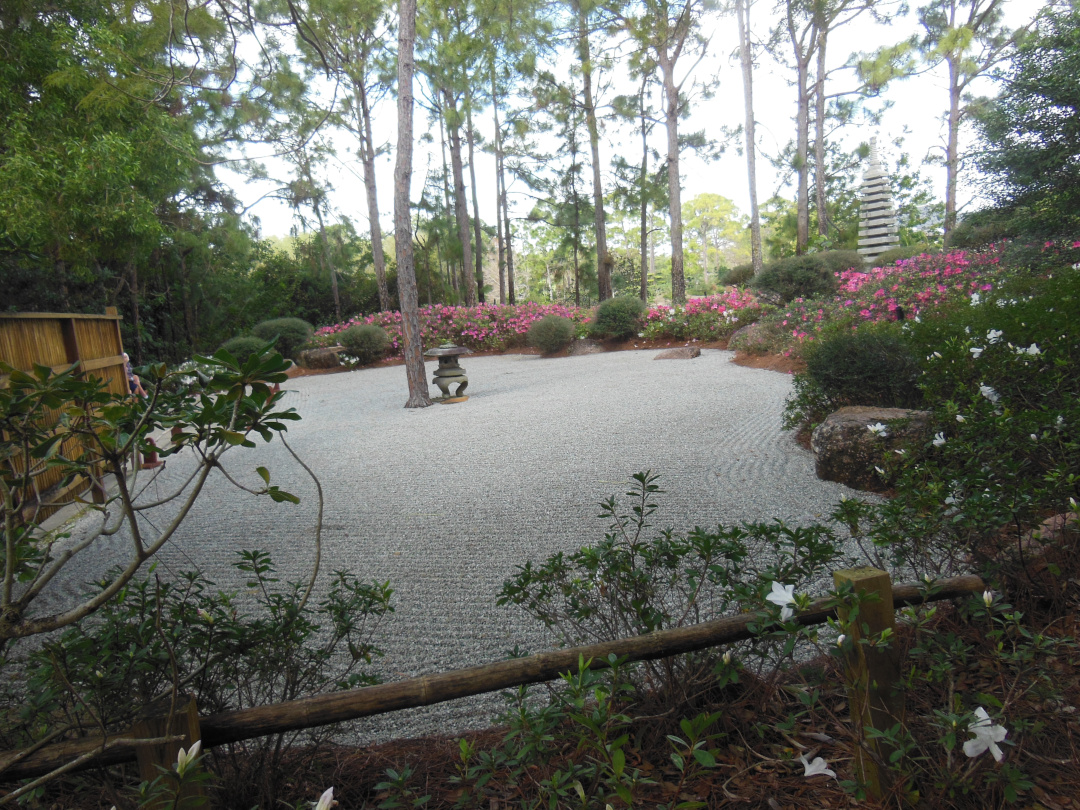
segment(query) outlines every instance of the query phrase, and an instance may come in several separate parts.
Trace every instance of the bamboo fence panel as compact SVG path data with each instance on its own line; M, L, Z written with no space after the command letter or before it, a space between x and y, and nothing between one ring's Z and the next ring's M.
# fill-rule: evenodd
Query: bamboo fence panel
M0 359L19 370L31 372L35 364L49 367L57 373L78 362L81 376L96 377L104 381L108 392L125 395L128 391L119 324L120 318L115 308L109 307L103 315L44 313L0 314ZM39 517L46 517L58 508L57 504L66 500L87 487L89 482L84 477L65 484L59 470L45 470L35 477L36 503L42 507ZM65 442L63 451L69 458L79 458L84 450L75 441ZM16 465L21 471L24 461L16 460ZM7 383L0 376L0 386ZM56 418L54 413L46 418Z

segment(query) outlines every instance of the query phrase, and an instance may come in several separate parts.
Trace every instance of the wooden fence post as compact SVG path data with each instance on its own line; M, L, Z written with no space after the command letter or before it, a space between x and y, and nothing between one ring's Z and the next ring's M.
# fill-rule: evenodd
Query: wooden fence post
M131 730L132 737L138 739L151 739L178 735L184 739L156 745L141 745L136 748L136 756L141 780L152 782L163 774L161 770L169 771L174 768L180 747L188 749L201 738L200 721L195 700L191 698L185 707L181 708L172 715L149 716L135 722ZM209 806L204 786L201 781L187 782L177 799L176 807L189 808ZM168 806L161 802L147 806L152 810Z
M836 587L849 583L860 597L857 617L850 617L850 610L842 606L837 611L849 640L847 659L848 689L852 723L859 723L863 745L857 750L857 763L860 774L871 795L879 799L884 797L892 787L889 772L879 767L879 762L886 763L895 749L884 740L867 738L863 729L870 727L880 732L887 732L904 719L904 697L900 687L899 654L894 645L883 647L860 643L863 638L876 639L885 630L895 631L893 595L890 577L885 571L869 567L836 571L833 575Z

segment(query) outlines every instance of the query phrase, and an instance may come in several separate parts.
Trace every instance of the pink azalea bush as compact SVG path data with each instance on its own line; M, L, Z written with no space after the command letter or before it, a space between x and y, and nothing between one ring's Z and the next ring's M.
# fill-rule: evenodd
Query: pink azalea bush
M559 305L543 305L530 302L515 306L480 304L473 307L434 305L421 308L419 312L422 339L425 350L449 341L476 351L499 351L524 346L527 332L534 322L548 315L559 315L573 320L579 327L579 334L583 334L591 316L589 309ZM375 324L386 330L390 339L388 356L400 355L402 342L401 314L397 310L355 317L347 321L318 329L315 335L316 341L323 345L332 345L336 340L334 336L353 325L362 323Z
M721 293L702 298L689 299L685 307L673 307L661 306L651 308L646 317L646 324L642 337L646 339L701 340L715 340L728 337L740 327L758 320L766 310L750 291L731 287Z

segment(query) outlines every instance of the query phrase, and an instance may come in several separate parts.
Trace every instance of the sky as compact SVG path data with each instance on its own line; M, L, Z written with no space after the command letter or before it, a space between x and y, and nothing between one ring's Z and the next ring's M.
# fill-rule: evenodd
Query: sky
M879 126L848 126L842 137L847 149L876 136L887 167L899 156L890 141L901 134L912 164L918 167L929 154L943 155L948 84L943 65L889 86L882 98L890 103ZM696 66L692 78L716 86L712 98L694 97L688 117L680 122L680 132L704 131L708 137L723 139L722 127L735 127L743 122L744 108L741 72L737 57L737 32L734 16L714 14L704 21L703 31L710 41L705 58ZM794 134L795 92L788 82L790 71L762 52L754 77L755 112L759 153L757 163L759 203L776 193L793 198L794 191L767 159L779 153ZM727 147L719 159L705 162L691 151L680 162L684 202L705 191L731 198L744 215L750 211L745 155L740 155L741 138ZM347 216L361 234L368 231L367 204L354 141L348 134L333 136L337 157L331 160L327 177L333 189L330 198L334 222ZM918 31L917 18L912 13L879 25L866 14L833 34L829 40L830 67L841 66L852 52L864 52L905 39ZM258 220L261 237L286 236L298 223L293 211L281 201L269 198L255 201L278 185L272 182L249 182L227 169L219 171L220 178L230 186ZM632 163L640 162L640 136L628 127L602 121L601 158L606 189L611 183L610 160L622 152ZM419 142L428 125L427 112L416 108L414 126L417 137L411 198L418 201L428 171L441 172L437 124L433 144ZM486 222L495 222L495 169L493 156L478 151L476 171L480 216ZM389 152L377 158L380 218L385 233L392 229L393 153ZM396 99L386 98L373 111L376 143L396 144ZM620 66L599 79L607 88L597 97L598 108L620 93L633 93L632 86L619 86L626 69ZM1029 23L1039 5L1029 0L1014 0L1006 6L1006 22L1015 27ZM521 182L510 187L511 217L525 217L534 202ZM942 165L922 167L939 198L944 199L946 173ZM977 204L975 179L961 174L960 206ZM759 0L752 19L754 36L763 38L771 21L758 7L765 7ZM488 110L475 123L489 142L495 129ZM651 144L663 154L667 150L663 126L654 128ZM994 95L995 83L986 78L971 87L976 95ZM287 166L280 160L267 161L271 176L287 179ZM854 79L841 74L827 92L854 87ZM961 134L961 149L973 139L967 129ZM571 59L561 59L559 67L568 70Z

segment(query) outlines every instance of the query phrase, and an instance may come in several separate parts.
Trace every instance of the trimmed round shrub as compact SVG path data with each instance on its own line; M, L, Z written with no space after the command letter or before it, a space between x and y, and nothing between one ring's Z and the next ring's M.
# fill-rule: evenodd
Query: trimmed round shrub
M380 359L384 354L389 344L389 338L385 330L374 324L357 324L341 332L337 338L348 354L354 356L361 365L368 365Z
M590 334L600 338L622 340L631 338L643 329L647 305L638 298L627 296L620 296L601 302L597 307L593 321L590 325Z
M840 331L807 345L803 352L807 375L833 409L849 405L908 408L919 407L923 401L917 380L921 372L912 352L895 328L864 328L854 331Z
M785 303L797 298L813 299L827 296L834 293L838 287L834 272L827 262L821 258L823 254L808 254L801 256L788 257L765 265L760 273L753 277L751 284L754 288L777 295Z
M289 317L268 320L260 323L252 329L252 334L266 342L276 337L275 347L284 357L294 358L299 349L311 340L314 332L313 326L302 319Z
M253 336L240 336L230 339L219 348L226 350L235 357L240 364L244 363L250 355L258 351L265 345L267 341Z
M562 350L568 346L574 337L576 329L574 322L570 319L562 316L548 315L533 323L527 333L527 345L540 349L545 354L553 354Z
M927 244L922 244L906 247L895 247L881 253L874 261L875 266L886 267L894 265L898 261L915 257L936 249Z
M729 269L721 276L720 281L723 285L745 285L753 278L754 272L754 268L753 263L743 263L735 266Z
M827 270L833 273L843 272L853 268L859 270L864 269L866 263L861 254L853 250L834 250L832 251L824 251L813 254L824 266Z

